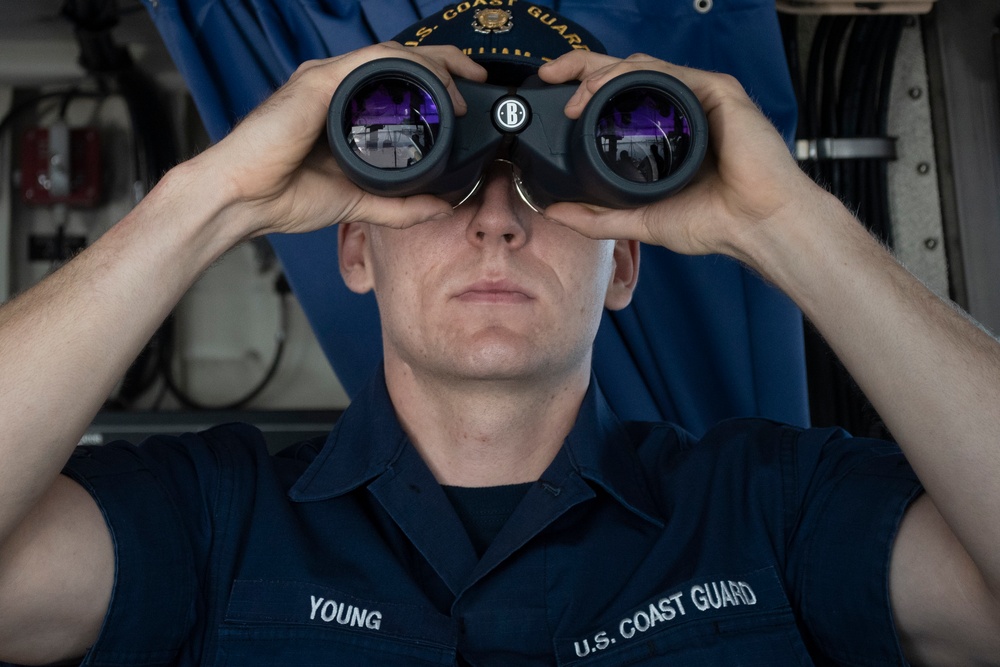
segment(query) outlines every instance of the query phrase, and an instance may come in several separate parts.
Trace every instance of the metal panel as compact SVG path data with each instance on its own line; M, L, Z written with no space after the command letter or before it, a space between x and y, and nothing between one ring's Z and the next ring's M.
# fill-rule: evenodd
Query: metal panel
M944 297L949 297L949 279L943 239L941 205L937 179L936 158L925 58L919 23L914 19L903 31L894 68L888 123L889 134L897 137L898 157L888 165L888 182L894 251L898 259L936 293Z
M943 203L955 297L977 319L992 331L1000 331L1000 102L993 48L995 21L1000 12L1000 3L995 0L965 0L939 4L927 23L929 40L928 57L934 91L935 118L939 128L944 117L948 144L939 149Z

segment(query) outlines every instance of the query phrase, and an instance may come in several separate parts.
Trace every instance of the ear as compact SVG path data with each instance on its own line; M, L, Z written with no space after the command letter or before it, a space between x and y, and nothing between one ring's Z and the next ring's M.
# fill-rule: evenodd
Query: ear
M605 307L611 310L619 310L628 306L637 283L640 257L640 245L638 241L630 240L617 240L615 244L613 254L614 265L610 284L605 300Z
M370 238L368 232L368 225L364 223L340 223L338 229L338 255L340 272L347 287L352 291L359 294L368 293L373 287L372 264L370 252Z

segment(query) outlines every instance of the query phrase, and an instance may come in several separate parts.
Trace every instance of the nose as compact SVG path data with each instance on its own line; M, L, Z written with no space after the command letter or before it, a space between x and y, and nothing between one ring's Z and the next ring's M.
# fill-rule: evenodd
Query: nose
M475 207L467 228L467 237L470 243L479 246L499 243L511 249L523 246L530 236L530 219L533 212L523 203L514 186L510 164L504 161L498 161L493 163L484 176L484 181L475 197L463 206Z

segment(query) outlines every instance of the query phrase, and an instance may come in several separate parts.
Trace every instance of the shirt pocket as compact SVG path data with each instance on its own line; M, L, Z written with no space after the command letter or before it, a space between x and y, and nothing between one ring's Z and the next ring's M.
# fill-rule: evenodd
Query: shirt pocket
M234 582L224 621L219 628L217 638L218 664L238 666L264 664L274 667L309 667L314 665L399 666L451 665L455 663L457 633L452 621L428 607L383 601L365 600L328 586L296 581L257 581L239 580Z
M773 567L739 575L707 576L679 584L575 638L555 639L555 646L558 663L561 667L596 667L675 664L692 665L724 665L737 664L750 666L813 665L797 626L795 616Z

